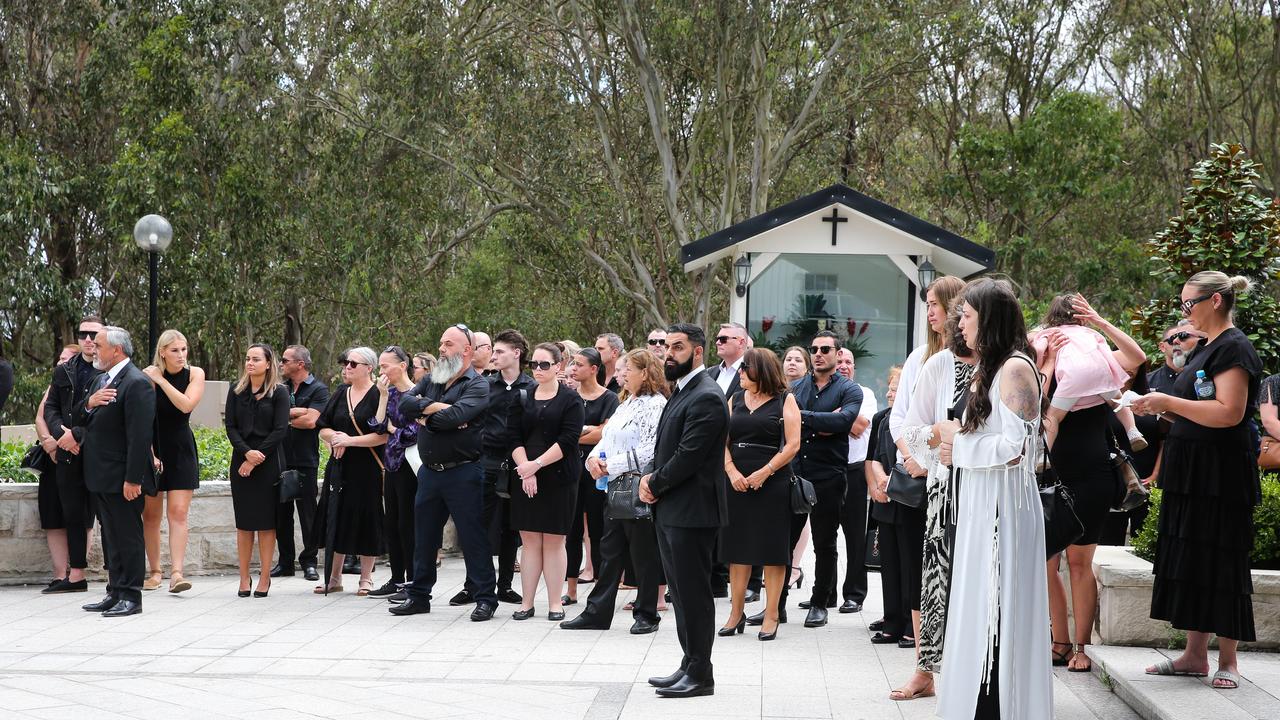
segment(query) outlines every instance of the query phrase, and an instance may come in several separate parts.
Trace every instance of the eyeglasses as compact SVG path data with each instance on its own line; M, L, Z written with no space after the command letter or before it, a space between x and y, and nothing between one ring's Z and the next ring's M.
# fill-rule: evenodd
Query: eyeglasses
M665 339L648 339L647 342L649 346L666 346L666 342Z
M91 339L95 337L98 331L84 330L79 330L77 333L77 337L80 339Z
M341 361L340 365L347 367L345 368L354 369L361 365L368 365L368 363L361 362L352 360L347 360L345 361Z
M834 352L838 349L833 346L810 346L809 350L813 355L822 354L829 354Z
M488 343L484 343L475 346L475 349L486 348L484 347L492 348L492 345Z
M1188 339L1193 336L1188 332L1182 331L1170 335L1162 340L1163 343L1168 344L1180 343Z
M529 361L525 363L527 367L534 370L547 371L559 365L557 363L550 361Z
M1209 293L1198 297L1186 300L1180 302L1180 306L1184 314L1189 314L1196 305L1212 298L1215 293Z

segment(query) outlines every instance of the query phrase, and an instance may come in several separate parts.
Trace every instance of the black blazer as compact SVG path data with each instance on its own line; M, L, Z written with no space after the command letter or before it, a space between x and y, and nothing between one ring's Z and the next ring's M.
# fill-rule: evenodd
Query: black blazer
M151 380L130 361L107 386L117 390L115 401L88 411L82 452L85 470L84 477L87 489L92 492L111 494L122 492L125 482L141 485L146 494L155 496L156 490L152 454L155 420L155 391Z
M578 450L578 440L584 425L584 410L582 398L574 391L560 384L555 396L540 413L537 408L536 385L528 390L526 400L519 412L518 426L521 433L520 447L524 448L530 461L545 453L554 444L559 444L563 455L563 460L545 466L538 471L537 478L540 487L555 487L577 484L583 470L583 466Z
M84 428L86 420L84 402L88 394L87 388L92 386L101 371L94 369L88 373L88 386L77 388L78 368L87 363L81 354L77 354L70 360L55 367L50 385L48 398L44 407L44 418L52 437L59 440L66 429L71 429L77 442L84 442ZM69 461L70 457L68 453L58 450L59 461Z
M650 490L659 498L653 507L656 522L667 526L692 528L721 527L727 523L727 481L724 468L724 454L729 425L726 401L715 381L704 371L693 377L683 390L676 392L665 407L658 427L655 450L654 471L649 481Z
M733 375L727 390L724 394L725 399L732 398L740 389L740 377L738 371L731 371ZM718 381L721 369L719 364L711 368L706 371L712 380ZM719 387L717 382L717 389Z

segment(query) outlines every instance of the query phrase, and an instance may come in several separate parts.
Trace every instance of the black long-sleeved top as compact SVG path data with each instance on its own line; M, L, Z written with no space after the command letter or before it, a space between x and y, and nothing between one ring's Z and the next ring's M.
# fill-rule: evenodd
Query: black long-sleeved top
M77 354L70 360L55 368L51 380L49 394L44 409L44 418L52 437L59 440L67 429L71 429L77 442L83 442L84 427L87 421L85 401L95 380L103 372L94 368L91 362L85 360L82 355ZM59 450L59 461L70 462L71 454Z
M522 389L526 396L532 395L536 387L536 382L529 375L522 373L509 385L499 373L487 379L489 386L489 404L487 417L483 425L482 443L484 456L500 461L509 459L513 450L521 443L520 430L512 420L513 416L518 417Z
M261 399L254 396L251 387L238 394L233 384L229 389L225 409L224 424L228 438L234 450L233 458L241 458L250 450L257 450L271 459L284 440L288 431L288 421L291 402L288 388L280 383Z
M858 415L863 399L863 393L859 385L833 372L826 385L819 389L812 374L796 380L791 387L801 410L801 448L793 462L794 472L811 481L841 479L845 477L848 455L848 434Z
M555 395L550 401L538 401L535 394L536 386L528 391L526 400L512 419L520 436L518 447L524 447L529 461L538 458L554 444L559 444L563 455L562 459L539 469L537 473L537 479L541 487L575 485L584 469L578 453L578 439L584 426L584 410L582 400L578 394L560 384Z
M489 403L489 382L469 367L462 377L448 386L432 382L427 376L411 390L403 395L399 406L402 416L408 420L422 417L424 409L436 401L452 406L429 416L418 434L418 447L422 462L426 465L475 461L481 456L483 434Z

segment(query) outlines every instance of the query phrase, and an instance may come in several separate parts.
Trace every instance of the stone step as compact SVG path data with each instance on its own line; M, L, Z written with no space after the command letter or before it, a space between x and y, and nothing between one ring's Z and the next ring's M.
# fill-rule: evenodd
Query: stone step
M1280 655L1268 653L1240 653L1240 665L1245 676L1237 690L1223 690L1213 688L1209 678L1147 676L1144 669L1166 658L1174 659L1181 651L1117 646L1089 646L1088 651L1096 674L1144 720L1274 720L1280 717ZM1210 651L1210 667L1216 670L1218 653Z

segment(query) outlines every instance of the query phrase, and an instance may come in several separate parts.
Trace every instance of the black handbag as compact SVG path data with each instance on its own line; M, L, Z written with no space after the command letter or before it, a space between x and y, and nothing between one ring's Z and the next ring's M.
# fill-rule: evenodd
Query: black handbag
M494 491L496 496L503 499L511 499L511 488L514 483L512 477L515 473L515 464L509 456L501 462L495 480ZM527 401L528 391L522 387L518 392L521 409ZM509 413L506 421L510 421Z
M44 451L40 444L38 443L28 449L25 453L20 463L20 467L30 470L38 474L42 474L53 469L52 459Z
M282 504L292 502L302 497L301 477L297 470L291 469L285 469L279 476L277 484L277 494L278 502ZM286 463L282 449L281 449L278 456L281 467L285 467Z
M1040 439L1043 466L1035 471L1044 518L1046 559L1051 558L1060 553L1084 536L1084 527L1075 510L1073 494L1062 482L1052 466L1046 442L1042 433Z
M897 462L891 470L888 484L885 491L891 500L913 508L923 507L927 502L927 476L915 477L909 474L903 464Z
M624 520L652 520L651 507L639 498L639 486L643 473L639 467L639 461L633 449L626 453L631 459L633 469L608 478L605 513L608 519L617 521Z
M817 502L816 491L811 481L793 473L790 482L790 501L793 514L809 514Z

